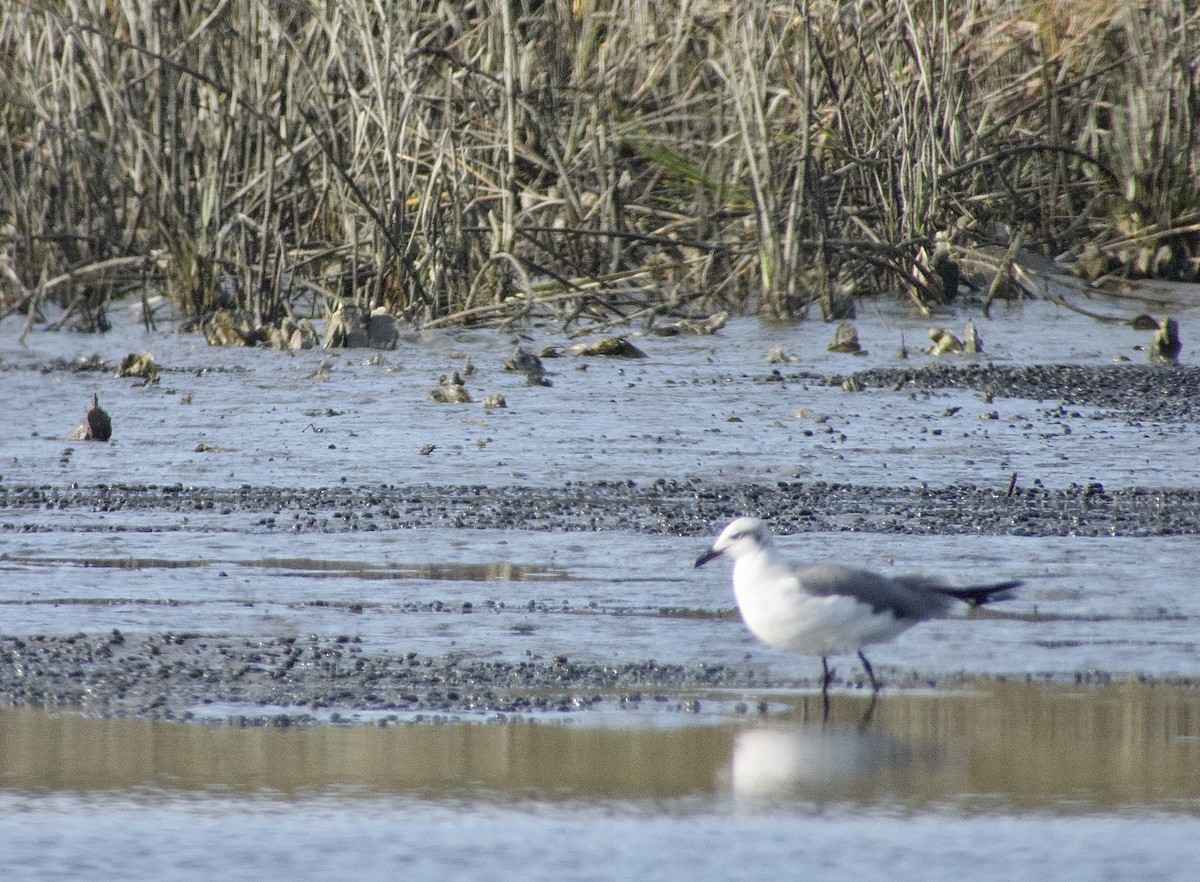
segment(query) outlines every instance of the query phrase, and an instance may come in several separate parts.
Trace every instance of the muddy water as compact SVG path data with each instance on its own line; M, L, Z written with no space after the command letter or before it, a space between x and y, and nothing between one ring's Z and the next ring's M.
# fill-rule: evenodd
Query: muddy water
M505 803L557 801L588 803L670 801L674 812L704 804L803 808L856 805L932 811L994 812L1003 809L1063 813L1164 808L1200 816L1200 697L1194 691L1126 683L1086 688L979 682L971 692L887 695L872 709L865 697L841 697L825 724L816 697L760 692L770 710L694 723L668 716L583 713L542 721L349 727L247 728L96 719L32 709L0 711L0 784L11 793L117 794L136 790L158 798L220 794L285 800L339 792L361 797L388 795L440 800L479 798Z
M699 871L755 879L777 878L799 863L819 861L825 878L854 879L880 868L932 878L1014 879L1045 871L1057 879L1089 879L1102 867L1110 878L1190 879L1200 848L1188 831L1200 815L1200 699L1194 691L1128 684L1088 689L981 683L974 693L887 695L864 723L867 701L844 698L828 724L817 722L816 699L774 696L769 714L689 726L669 719L630 721L586 714L558 722L253 729L93 719L21 709L0 712L0 868L7 878L188 878L199 871L226 879L305 869L340 878L390 878L394 872L435 872L444 879L517 872L524 878L627 878L635 872L665 879Z
M1065 364L1097 372L1086 396L1046 383L1027 394L895 381L896 373L934 363L918 351L930 322L891 309L859 318L864 357L827 353L833 329L815 322L784 328L737 320L713 338L636 338L649 358L625 363L567 356L547 363L554 386L530 388L500 368L513 340L487 331L408 335L395 353L212 352L190 336L143 332L129 320L105 337L35 334L21 347L14 324L0 324L0 397L16 425L0 437L0 652L8 709L0 710L0 878L258 878L304 872L329 878L565 878L786 877L800 867L823 869L825 878L1190 878L1196 862L1200 601L1194 574L1200 465L1194 373L1144 369L1146 334L1034 302L980 321L989 365ZM768 514L795 533L780 540L794 559L845 558L889 571L1026 580L1019 598L980 615L925 624L870 655L889 687L868 721L858 666L840 658L831 724L821 726L813 660L765 650L733 615L727 568L690 569L709 534L734 509ZM109 363L144 350L159 358L162 382L148 386L70 367L96 351ZM472 395L504 394L507 409L428 404L425 392L470 358ZM112 444L66 442L93 390L114 416ZM844 376L891 370L890 381L843 393ZM1190 364L1193 310L1175 303ZM399 677L409 663L436 674L431 685ZM1093 308L1133 314L1145 305L1102 303ZM835 502L800 497L819 481ZM531 685L511 686L515 666L533 673ZM291 669L265 663L296 649ZM527 345L565 342L538 330ZM1159 396L1173 403L1165 415L1146 403ZM767 364L773 346L796 360Z

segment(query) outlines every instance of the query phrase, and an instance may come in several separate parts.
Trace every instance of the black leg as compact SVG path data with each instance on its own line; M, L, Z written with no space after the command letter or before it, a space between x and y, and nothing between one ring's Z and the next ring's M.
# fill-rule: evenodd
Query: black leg
M833 678L834 672L830 668L828 664L827 657L822 656L822 693L826 695Z
M873 672L873 670L869 662L862 651L858 650L858 655L869 677L873 691L873 693L877 693L881 688Z
M877 701L877 693L873 692L867 709L859 723L858 730L861 733L865 732L871 721L873 716Z
M828 665L827 657L822 656L822 691L823 713L823 721L828 723L830 707L830 700L828 690L833 675Z

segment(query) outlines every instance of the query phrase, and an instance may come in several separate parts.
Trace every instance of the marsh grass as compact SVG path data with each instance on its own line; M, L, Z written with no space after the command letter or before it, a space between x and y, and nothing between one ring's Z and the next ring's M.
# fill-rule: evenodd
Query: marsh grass
M39 298L55 298L85 327L104 327L104 307L116 294L160 291L197 320L220 306L241 308L263 324L293 313L322 315L343 301L378 308L423 325L553 319L574 330L731 308L798 317L815 306L832 319L857 295L898 292L926 309L949 295L928 265L936 234L960 258L1013 242L1051 255L1099 255L1106 271L1196 279L1200 248L1198 153L1200 14L1183 2L951 0L747 0L482 0L428 4L249 0L6 0L0 11L0 283L6 314L22 308L33 322Z

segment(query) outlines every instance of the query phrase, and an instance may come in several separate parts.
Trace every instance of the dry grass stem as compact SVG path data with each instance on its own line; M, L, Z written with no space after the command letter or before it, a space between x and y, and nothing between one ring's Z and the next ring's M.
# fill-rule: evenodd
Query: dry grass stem
M218 309L238 310L259 326L299 313L323 317L344 303L387 310L417 326L555 321L574 332L735 309L799 318L816 304L826 320L845 318L861 295L898 294L929 310L951 295L929 281L936 236L958 254L1015 243L1043 255L1101 260L1106 274L1200 279L1200 10L1183 2L952 0L722 0L485 0L472 4L228 0L218 3L130 0L24 0L6 5L0 22L0 317L20 310L32 324L39 302L57 301L76 326L102 330L109 301L128 292L162 291L197 324Z

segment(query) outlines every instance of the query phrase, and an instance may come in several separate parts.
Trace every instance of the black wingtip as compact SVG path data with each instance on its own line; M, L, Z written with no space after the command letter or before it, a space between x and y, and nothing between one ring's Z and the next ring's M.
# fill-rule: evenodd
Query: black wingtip
M984 586L950 589L945 592L969 604L973 607L984 605L991 602L1012 598L1014 589L1024 584L1022 580L1010 580Z

